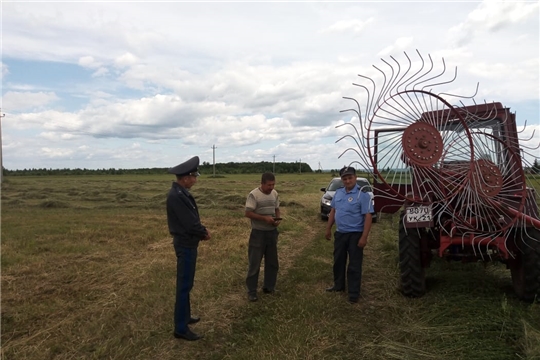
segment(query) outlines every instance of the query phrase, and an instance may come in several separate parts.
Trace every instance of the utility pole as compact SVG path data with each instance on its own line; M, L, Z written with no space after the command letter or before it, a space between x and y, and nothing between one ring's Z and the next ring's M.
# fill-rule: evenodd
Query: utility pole
M299 161L299 172L301 175L301 158Z
M5 114L1 113L1 107L0 109L0 183L4 182L3 181L3 163L2 144L2 138L1 125L1 121L4 116L5 118Z
M215 179L215 152L216 146L214 145L212 146L213 152L213 176Z
M214 171L214 175L212 176L216 177L216 151L217 147L216 145L212 145L212 166Z
M273 172L275 175L275 157L277 156L273 155Z

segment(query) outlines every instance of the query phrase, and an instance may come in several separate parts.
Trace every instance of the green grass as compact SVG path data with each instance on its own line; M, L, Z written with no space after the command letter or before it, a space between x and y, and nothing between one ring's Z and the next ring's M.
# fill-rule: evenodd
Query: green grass
M398 290L397 243L397 217L384 216L374 225L365 254L362 299L358 305L349 305L344 294L328 294L323 290L332 283L332 243L324 239L325 222L319 219L320 188L326 186L332 177L328 174L277 175L277 186L283 206L279 241L280 269L277 295L261 295L259 302L251 303L246 300L245 281L249 220L242 215L247 192L258 186L260 175L202 176L192 191L199 204L202 220L212 233L211 241L201 243L192 300L193 312L203 320L192 329L205 335L202 341L190 343L172 338L175 277L175 258L166 224L165 200L172 178L166 175L7 177L2 185L2 283L2 359L382 359L540 359L540 304L522 303L513 295L509 271L501 264L463 264L435 259L427 272L428 293L420 299L404 298Z

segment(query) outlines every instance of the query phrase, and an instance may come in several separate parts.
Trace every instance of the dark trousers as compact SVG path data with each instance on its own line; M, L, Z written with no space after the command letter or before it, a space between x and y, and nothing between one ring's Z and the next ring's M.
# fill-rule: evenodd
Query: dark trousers
M334 281L334 287L341 290L345 289L346 279L349 296L351 298L358 298L360 293L362 273L363 249L357 246L359 240L363 232L340 233L336 231L334 234L334 263L333 267ZM349 260L347 267L347 256Z
M266 231L252 229L249 240L248 253L248 259L249 263L246 281L247 290L249 294L256 294L261 263L264 256L264 279L263 288L272 291L274 291L279 267L277 249L278 229Z
M174 314L175 330L176 333L185 333L188 329L188 322L191 318L190 303L190 292L193 286L194 280L197 256L197 248L187 248L174 244L174 248L177 256L177 273L176 294L176 298Z

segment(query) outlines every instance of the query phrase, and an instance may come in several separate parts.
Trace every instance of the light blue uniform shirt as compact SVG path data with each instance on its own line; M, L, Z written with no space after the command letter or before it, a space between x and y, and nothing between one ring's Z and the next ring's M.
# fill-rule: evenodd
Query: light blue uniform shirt
M344 187L337 189L331 203L331 207L335 209L335 221L337 229L340 233L359 232L363 232L364 229L365 215L374 211L371 197L369 193L361 191L357 185L348 193Z

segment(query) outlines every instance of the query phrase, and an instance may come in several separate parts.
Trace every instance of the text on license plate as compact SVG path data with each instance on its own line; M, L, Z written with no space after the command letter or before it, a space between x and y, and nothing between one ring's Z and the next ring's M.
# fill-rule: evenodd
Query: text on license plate
M432 212L431 205L427 205L425 206L420 206L410 207L406 209L406 221L410 223L421 222L428 222L432 220Z

